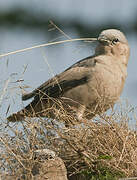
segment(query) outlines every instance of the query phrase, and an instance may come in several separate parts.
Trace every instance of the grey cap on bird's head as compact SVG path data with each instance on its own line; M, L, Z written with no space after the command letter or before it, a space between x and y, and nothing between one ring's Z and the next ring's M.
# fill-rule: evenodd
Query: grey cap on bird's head
M128 44L128 42L125 36L120 30L114 29L106 29L108 30L103 30L99 35L97 39L98 39L99 42L107 42L118 41L122 43Z

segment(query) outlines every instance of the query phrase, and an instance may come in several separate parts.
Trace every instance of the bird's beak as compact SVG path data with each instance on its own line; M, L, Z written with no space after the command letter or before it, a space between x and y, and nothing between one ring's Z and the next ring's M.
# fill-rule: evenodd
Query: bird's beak
M99 43L104 44L108 44L109 42L109 41L106 37L101 35L102 36L97 37L99 38L97 39Z

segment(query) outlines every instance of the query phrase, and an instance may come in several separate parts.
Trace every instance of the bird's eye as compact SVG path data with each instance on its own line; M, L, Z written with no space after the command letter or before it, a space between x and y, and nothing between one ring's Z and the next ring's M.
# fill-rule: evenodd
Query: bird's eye
M117 44L115 43L119 42L119 39L116 38L112 40L112 44Z

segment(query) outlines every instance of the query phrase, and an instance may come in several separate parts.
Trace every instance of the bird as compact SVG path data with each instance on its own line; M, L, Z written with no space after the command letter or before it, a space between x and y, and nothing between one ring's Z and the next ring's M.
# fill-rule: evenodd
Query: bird
M7 120L11 122L22 121L26 119L27 117L31 118L36 117L44 117L53 119L57 119L57 112L59 112L63 109L70 115L74 114L74 115L78 120L85 119L89 120L96 116L96 115L100 115L108 110L108 109L113 108L114 104L118 101L123 89L127 75L127 68L130 52L128 41L125 36L124 33L117 29L107 29L102 31L96 39L97 43L94 54L79 61L74 64L61 73L56 75L31 92L22 95L22 99L23 101L31 99L33 100L25 107L19 111L7 117Z

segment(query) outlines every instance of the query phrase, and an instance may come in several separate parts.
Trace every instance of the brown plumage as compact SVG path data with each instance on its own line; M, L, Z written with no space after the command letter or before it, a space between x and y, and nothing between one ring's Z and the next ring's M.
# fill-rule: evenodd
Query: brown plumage
M127 39L121 31L114 29L109 29L101 32L98 38L97 37L98 44L95 50L95 54L80 61L73 65L65 71L49 80L36 89L30 93L23 95L22 100L27 100L31 98L34 98L30 104L20 111L6 118L11 122L24 120L25 117L43 117L56 118L56 114L55 109L59 110L63 107L68 113L74 112L78 119L84 118L91 119L97 114L103 113L108 109L113 106L118 99L123 89L125 81L127 74L127 67L129 56L129 48Z

